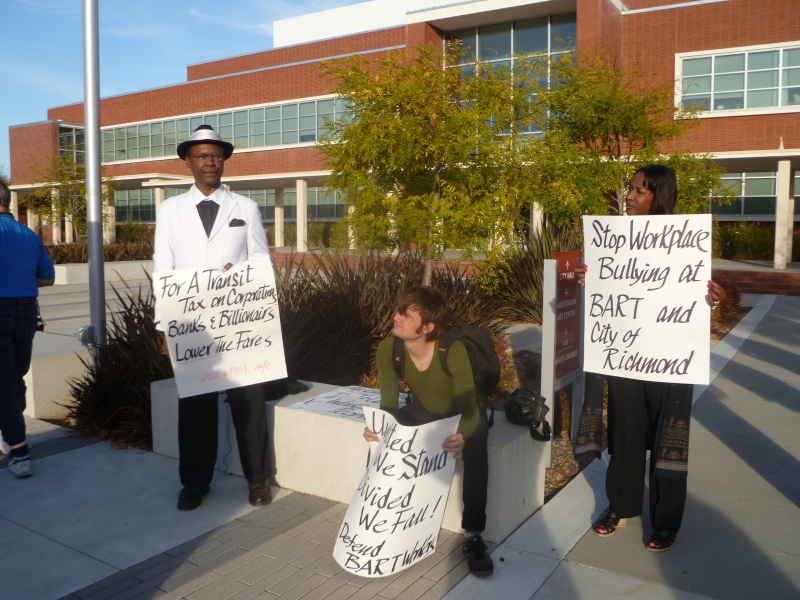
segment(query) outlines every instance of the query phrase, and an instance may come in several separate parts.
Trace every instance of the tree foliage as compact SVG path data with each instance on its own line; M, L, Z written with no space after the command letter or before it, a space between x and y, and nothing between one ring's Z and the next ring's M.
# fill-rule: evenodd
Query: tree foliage
M538 62L538 68L549 77L550 86L540 88L535 100L537 121L543 133L538 143L529 145L530 185L536 189L537 200L558 225L568 226L581 214L606 214L610 212L623 213L628 184L637 170L646 164L664 164L676 170L679 187L678 213L708 212L709 194L719 190L719 202L731 201L731 194L721 190L719 175L724 171L707 156L681 151L665 151L670 143L684 138L688 130L696 124L695 114L674 107L673 89L648 83L648 79L637 67L626 72L609 65L609 61L597 56L582 56L577 63L570 57Z
M443 55L431 45L417 47L413 58L400 49L370 62L360 55L323 63L321 74L333 81L333 91L346 100L346 118L327 122L328 133L319 143L332 173L326 183L330 190L342 190L353 209L347 220L359 246L394 250L416 245L426 259L426 283L430 281L433 263L445 247L487 252L491 256L514 238L521 207L530 201L519 162L517 143L522 137L518 124L530 119L529 92L513 88L508 71L483 66L479 75L463 75L458 68L444 68ZM459 54L458 47L451 47L447 58L452 64Z
M64 219L66 227L73 227L73 238L78 239L86 234L86 186L85 165L75 159L74 147L69 147L48 159L34 163L32 171L36 181L40 183L35 190L21 199L20 203L35 213L38 219L52 222L57 219ZM114 190L113 179L104 176L102 198L103 204L109 203L113 198Z

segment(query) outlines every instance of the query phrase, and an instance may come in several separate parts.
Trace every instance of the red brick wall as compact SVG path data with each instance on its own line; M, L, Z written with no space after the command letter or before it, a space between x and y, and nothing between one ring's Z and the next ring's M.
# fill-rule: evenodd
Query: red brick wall
M652 75L654 83L672 87L675 79L675 53L712 50L743 46L796 41L800 40L800 7L797 0L733 0L725 2L623 16L624 68L628 69L638 62L643 71ZM686 141L674 147L699 152L777 149L782 135L786 148L800 148L800 113L703 119L700 125L688 134Z
M416 48L420 45L431 44L436 48L441 48L443 41L443 33L436 28L426 23L411 24L407 26L406 46L412 57Z
M58 123L43 123L34 125L10 128L9 132L11 171L11 184L23 184L34 183L37 165L44 166L51 161L58 150Z
M623 18L619 9L609 0L578 0L577 9L577 47L580 52L599 52L607 55L615 63L621 55L622 23Z
M204 78L278 65L287 64L338 55L405 44L406 40L406 27L399 27L362 34L354 35L282 48L195 65L187 66L187 80L191 81Z

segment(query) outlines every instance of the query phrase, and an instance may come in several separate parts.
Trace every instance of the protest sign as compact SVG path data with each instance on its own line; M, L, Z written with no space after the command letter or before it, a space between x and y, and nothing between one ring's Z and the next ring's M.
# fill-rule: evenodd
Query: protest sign
M288 409L299 410L357 421L362 421L364 417L363 407L368 406L376 408L380 408L380 390L355 386L347 386L295 403L287 407Z
M379 436L381 442L370 443L370 458L367 470L353 497L337 536L333 556L344 570L363 577L383 577L402 571L434 552L446 505L456 462L452 455L443 450L442 444L446 438L456 433L460 415L415 427L401 426L388 412L364 406L367 426Z
M285 377L287 375L272 262L267 258L240 263L224 273L217 269L185 269L153 274L153 291L160 314L180 397L185 397L239 387Z
M710 308L707 297L707 283L711 276L712 241L710 215L658 215L660 216L611 217L583 216L585 261L587 268L585 283L586 288L584 344L584 371L650 381L695 384L709 384L710 343L709 338Z

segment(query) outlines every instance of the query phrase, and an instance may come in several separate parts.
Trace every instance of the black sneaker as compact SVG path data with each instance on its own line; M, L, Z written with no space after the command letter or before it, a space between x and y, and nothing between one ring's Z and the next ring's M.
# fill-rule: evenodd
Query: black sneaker
M463 552L466 556L470 571L474 576L487 576L493 574L493 562L487 551L487 547L480 535L475 535L465 539L463 548Z
M210 486L185 486L179 494L177 508L184 511L193 510L197 508L201 505L203 497L208 494L210 490Z

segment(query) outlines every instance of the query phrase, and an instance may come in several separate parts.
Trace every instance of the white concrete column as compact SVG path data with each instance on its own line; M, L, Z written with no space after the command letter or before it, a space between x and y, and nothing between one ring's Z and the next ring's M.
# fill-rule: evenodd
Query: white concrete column
M29 208L28 208L26 212L27 220L27 224L28 228L37 233L38 226L37 222L36 213Z
M59 245L62 238L61 234L62 230L61 223L61 212L58 206L59 191L54 189L51 193L52 202L50 219L52 244Z
M793 188L794 178L790 160L782 160L778 162L777 181L777 191L775 231L774 264L774 269L786 269L787 263L791 261L794 213L794 193Z
M277 188L275 191L275 211L274 238L273 243L275 247L283 247L285 244L284 237L285 217L283 188Z
M74 229L74 224L73 219L71 215L65 215L64 232L64 244L72 244L75 242Z
M356 242L354 229L352 225L348 225L348 245L351 250L356 250ZM355 212L355 205L351 205L347 208L348 216L351 217Z
M165 199L165 188L161 187L155 187L154 190L154 195L155 207L156 217L158 214L160 209L160 205L162 204Z
M306 252L308 249L307 239L308 229L308 217L307 182L301 178L296 181L296 208L297 248L298 252Z
M113 195L103 202L103 241L104 245L112 244L116 242L116 217L114 197ZM102 188L102 193L105 198L108 192L108 188L104 185Z
M19 207L18 198L18 194L16 191L10 190L10 201L9 210L16 220L18 217Z
M543 210L541 205L535 202L532 207L531 214L531 234L534 236L541 235L543 228Z

